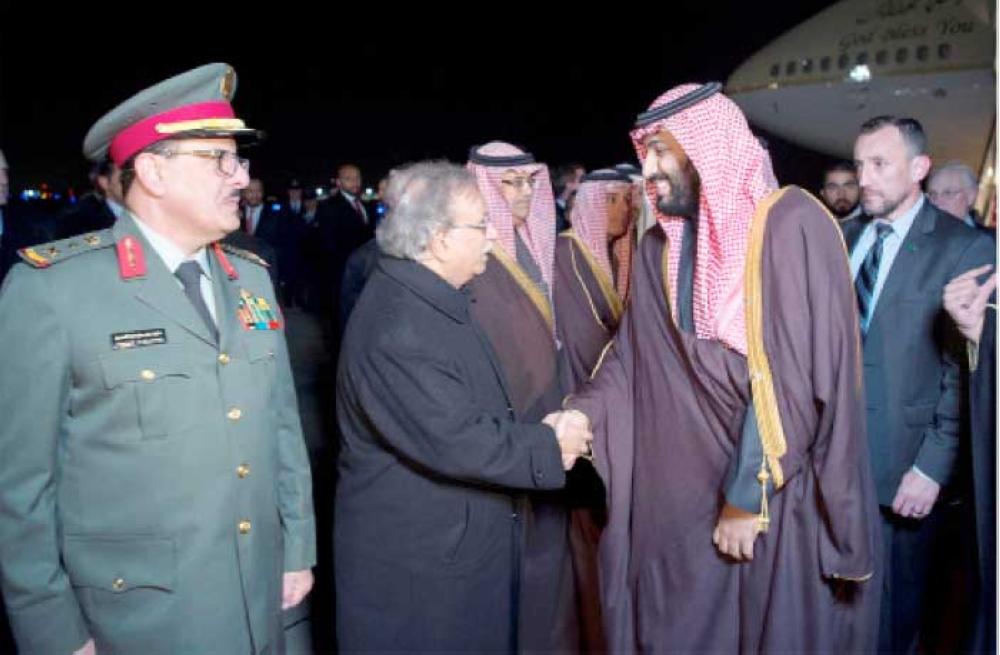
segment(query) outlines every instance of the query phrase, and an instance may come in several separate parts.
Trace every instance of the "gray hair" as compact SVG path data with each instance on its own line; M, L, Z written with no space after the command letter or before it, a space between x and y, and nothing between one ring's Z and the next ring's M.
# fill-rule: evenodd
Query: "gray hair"
M387 215L376 231L377 242L383 253L395 257L415 260L425 251L432 237L440 230L452 225L450 213L452 200L463 193L478 193L475 175L463 168L447 161L426 161L412 164L394 170L390 175L386 191Z
M958 173L963 180L966 188L974 189L978 187L978 180L972 169L964 163L957 161L950 161L934 169L930 175L928 181L929 182L942 173L949 172L953 172Z

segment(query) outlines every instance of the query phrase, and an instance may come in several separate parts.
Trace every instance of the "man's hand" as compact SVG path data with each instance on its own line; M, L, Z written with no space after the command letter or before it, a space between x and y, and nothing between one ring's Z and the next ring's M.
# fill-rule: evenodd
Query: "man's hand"
M720 554L727 556L739 561L744 560L752 560L754 541L760 529L759 516L726 503L723 508L713 534L713 542Z
M74 651L72 655L96 655L96 648L95 643L93 639L89 639L80 649Z
M314 583L314 578L311 569L301 570L302 571L284 572L283 577L282 602L282 610L287 610L300 604L311 590Z
M941 486L932 480L910 469L903 477L892 504L892 509L897 515L906 518L922 519L928 515L936 501Z
M592 458L592 444L593 436L590 430L589 419L582 413L576 410L549 413L542 421L555 431L562 455L562 460L565 471L571 469L579 457Z
M985 265L966 272L954 278L944 287L943 306L955 322L962 335L971 342L978 343L983 329L985 310L990 295L996 287L996 273L992 275L980 286L975 279L993 269L991 265Z

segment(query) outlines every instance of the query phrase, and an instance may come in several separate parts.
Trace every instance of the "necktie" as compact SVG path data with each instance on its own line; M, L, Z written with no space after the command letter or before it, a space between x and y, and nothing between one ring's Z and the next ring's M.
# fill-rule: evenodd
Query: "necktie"
M874 308L874 292L878 276L884 240L892 231L892 226L886 223L875 223L877 233L875 242L867 253L855 280L855 286L858 302L860 324L862 337L866 335Z
M254 231L253 219L254 217L254 209L248 207L245 222L246 233L253 235Z
M354 198L353 204L355 209L359 215L363 223L367 224L367 219L364 210L360 201L358 198Z
M185 294L205 323L214 339L218 343L218 330L214 321L201 293L200 280L202 273L202 269L198 262L192 261L184 261L175 272L183 285Z

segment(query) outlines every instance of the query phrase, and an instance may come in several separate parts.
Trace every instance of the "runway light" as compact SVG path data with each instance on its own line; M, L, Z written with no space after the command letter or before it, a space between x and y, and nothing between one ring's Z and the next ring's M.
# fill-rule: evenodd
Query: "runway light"
M871 80L871 72L869 68L866 64L859 64L852 68L849 74L850 79L855 82L866 82Z

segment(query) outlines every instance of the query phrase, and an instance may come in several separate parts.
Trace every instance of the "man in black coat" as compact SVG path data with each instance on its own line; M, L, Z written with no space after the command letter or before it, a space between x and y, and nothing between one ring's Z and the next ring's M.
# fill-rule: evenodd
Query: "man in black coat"
M403 187L378 238L383 252L346 328L337 383L338 419L342 434L335 522L335 556L338 642L343 651L442 652L516 651L519 565L527 491L562 488L566 473L580 455L589 455L591 435L577 412L553 413L540 424L521 423L514 414L500 366L486 338L470 317L468 296L461 288L484 269L493 234L472 174L453 164L422 163L394 175L390 184Z
M316 218L323 257L321 275L326 286L325 312L335 333L339 332L339 321L340 293L345 265L350 254L374 235L374 216L360 199L362 180L360 169L352 164L343 164L337 170L337 183L338 191L320 203Z
M938 497L954 475L959 450L960 384L965 356L964 344L942 307L943 288L954 276L994 260L992 240L967 227L930 203L919 188L930 167L926 136L917 120L882 116L864 123L854 148L865 215L842 223L859 301L859 317L862 336L869 447L883 526L885 562L879 650L913 651L925 614L925 592L932 567L931 555L945 510Z

